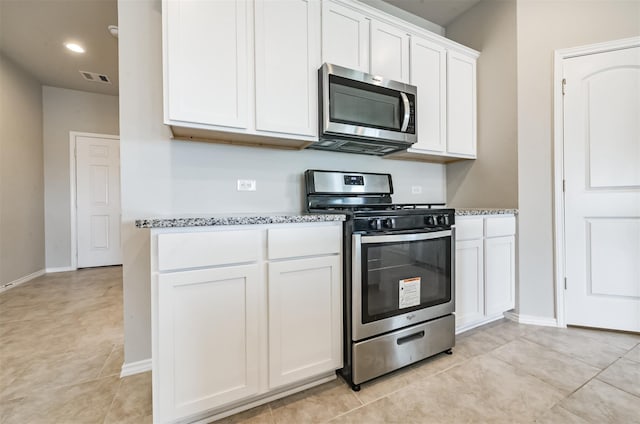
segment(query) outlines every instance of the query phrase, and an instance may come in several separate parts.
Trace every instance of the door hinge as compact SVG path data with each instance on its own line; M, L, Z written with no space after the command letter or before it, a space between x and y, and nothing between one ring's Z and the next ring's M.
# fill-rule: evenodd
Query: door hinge
M564 289L567 290L567 277L565 277L564 280Z
M565 95L566 93L566 80L567 79L563 78L562 83L562 95Z
M563 179L562 184L562 188L563 194L566 190L566 180Z

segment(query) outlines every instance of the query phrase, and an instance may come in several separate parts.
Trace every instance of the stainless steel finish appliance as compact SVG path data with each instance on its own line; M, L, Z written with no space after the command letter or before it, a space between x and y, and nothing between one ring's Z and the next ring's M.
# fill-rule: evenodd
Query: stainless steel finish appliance
M455 224L454 210L431 204L395 204L391 202L392 186L391 175L366 173L308 170L305 174L308 211L325 213L333 211L348 214L344 226L344 337L345 366L340 372L356 391L361 383L438 353L451 350L455 343L454 330L454 292Z
M319 70L319 141L311 144L308 148L375 155L381 156L406 149L416 142L416 96L417 90L415 86L331 64L325 63Z

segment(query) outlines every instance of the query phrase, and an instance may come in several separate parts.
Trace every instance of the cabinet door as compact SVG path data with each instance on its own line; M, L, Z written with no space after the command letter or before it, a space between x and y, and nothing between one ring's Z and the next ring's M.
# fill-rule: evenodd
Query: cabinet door
M256 0L255 9L256 130L262 131L276 132L309 136L317 136L317 97L318 93L317 72L320 65L320 5L318 0Z
M340 255L270 263L268 288L269 310L269 387L274 388L338 369L342 366L342 355L341 268Z
M453 51L448 51L447 80L447 132L448 136L447 151L455 154L468 155L472 157L476 157L476 59L470 58Z
M259 272L258 265L250 265L162 274L158 278L158 316L157 331L153 332L158 339L158 351L154 353L154 365L153 390L159 390L158 405L154 404L154 421L165 422L199 413L218 406L254 395L258 393L259 331Z
M330 1L324 1L322 8L322 62L329 63L369 73L369 30L370 20L356 11Z
M408 83L409 79L409 43L410 37L406 32L398 28L373 20L371 21L371 44L370 48L371 66L371 74L379 75L385 78Z
M480 239L457 242L456 247L455 279L456 319L456 327L462 327L482 320L484 316L484 284L483 261L483 240Z
M446 49L434 43L412 35L411 42L410 84L417 86L417 131L418 141L411 147L415 149L421 149L438 152L444 152L446 148L446 121L445 117L446 95Z
M514 236L505 236L507 237L487 238L485 241L485 278L486 300L486 312L487 316L496 315L514 308L515 290L515 247Z
M196 1L165 1L163 9L164 20L165 110L165 121L181 121L202 124L240 128L246 128L248 120L248 89L247 2L243 0L219 0L214 2Z

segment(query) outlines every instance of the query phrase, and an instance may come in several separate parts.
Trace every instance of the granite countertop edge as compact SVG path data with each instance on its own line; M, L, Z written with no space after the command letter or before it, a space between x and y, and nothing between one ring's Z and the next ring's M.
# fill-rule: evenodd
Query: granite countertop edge
M486 215L518 215L518 209L489 208L455 208L455 216L463 216Z
M257 215L217 216L162 218L148 218L135 220L135 226L138 228L171 228L190 227L213 226L246 225L277 224L294 223L327 222L344 221L347 215L341 214L291 214L269 215Z

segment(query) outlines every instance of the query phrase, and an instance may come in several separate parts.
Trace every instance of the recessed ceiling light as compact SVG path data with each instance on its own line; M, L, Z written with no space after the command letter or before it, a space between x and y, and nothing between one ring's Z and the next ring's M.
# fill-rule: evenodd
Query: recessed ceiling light
M85 51L85 49L81 46L75 43L65 43L65 47L70 50L77 53L84 53Z

